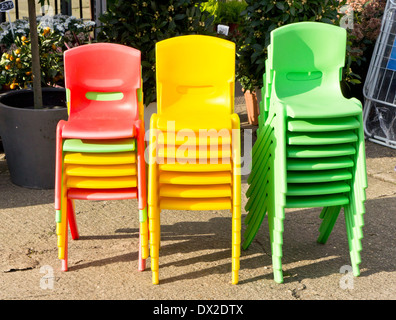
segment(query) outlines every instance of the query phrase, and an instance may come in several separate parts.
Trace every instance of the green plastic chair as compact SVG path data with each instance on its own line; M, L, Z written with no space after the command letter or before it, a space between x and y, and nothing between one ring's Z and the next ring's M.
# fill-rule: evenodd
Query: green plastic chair
M325 244L343 207L353 273L357 277L360 273L359 269L361 245L363 221L365 194L367 183L362 112L362 104L356 99L347 99L342 95L339 82L342 68L345 62L346 40L346 31L340 27L318 22L299 22L282 27L272 31L266 66L266 72L263 76L262 100L260 104L259 126L257 140L252 150L252 167L248 181L249 187L246 194L248 199L245 209L248 213L244 221L247 226L244 235L243 249L247 249L253 240L267 212L271 245L274 280L279 283L283 282L282 262L283 224L286 208L304 208L323 207L320 216L322 220L317 241Z

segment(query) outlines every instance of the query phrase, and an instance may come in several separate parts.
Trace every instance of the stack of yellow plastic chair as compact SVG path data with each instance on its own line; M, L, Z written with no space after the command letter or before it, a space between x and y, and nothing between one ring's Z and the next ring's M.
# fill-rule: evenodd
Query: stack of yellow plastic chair
M340 90L340 74L345 62L346 40L346 31L342 28L323 23L301 22L278 28L271 32L271 43L268 50L259 124L258 138L252 150L252 170L248 180L249 187L246 194L249 199L245 207L248 214L245 220L247 226L244 236L243 248L248 248L255 236L267 211L271 244L274 278L276 282L283 282L282 264L283 226L286 208L324 207L320 215L323 221L319 230L318 243L326 243L343 206L351 261L354 276L359 276L360 257L363 221L365 194L367 186L362 110L362 104L356 99L345 99Z
M239 118L234 112L235 44L219 38L199 35L177 37L158 42L156 46L157 100L157 114L152 115L150 123L149 178L148 194L151 266L154 284L159 284L160 211L164 209L177 210L230 210L232 214L232 283L236 284L238 279L240 248L240 207L241 203L240 186L240 127Z
M68 270L68 223L70 227L73 240L79 238L74 209L74 200L104 200L137 199L139 204L140 226L139 270L145 269L145 260L148 256L148 228L146 198L146 180L144 154L145 148L141 78L140 51L130 47L114 44L99 43L76 47L65 52L65 79L69 116L68 121L60 121L57 128L56 180L55 187L55 202L59 256L62 262L62 271Z

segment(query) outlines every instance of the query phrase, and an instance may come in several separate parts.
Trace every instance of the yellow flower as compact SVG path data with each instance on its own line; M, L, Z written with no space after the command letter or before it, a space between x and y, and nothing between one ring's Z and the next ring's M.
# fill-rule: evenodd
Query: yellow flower
M45 28L44 29L42 35L44 36L50 32L52 30L48 27L47 27Z

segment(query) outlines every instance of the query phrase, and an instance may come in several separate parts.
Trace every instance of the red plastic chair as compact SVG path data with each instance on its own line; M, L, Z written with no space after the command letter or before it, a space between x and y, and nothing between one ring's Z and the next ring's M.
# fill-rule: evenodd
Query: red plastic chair
M144 119L139 118L139 107L142 103L141 74L141 52L133 48L117 44L101 43L80 46L64 52L65 78L69 116L68 121L60 121L57 128L55 202L55 208L57 212L57 229L59 253L59 257L62 261L62 270L67 272L67 245L68 223L73 239L78 239L79 235L76 224L73 200L113 200L138 198L140 221L139 270L145 270L145 260L148 256L148 234L146 196L146 173L144 157L145 144L144 139ZM67 139L80 139L85 144L94 144L98 142L109 145L118 143L124 139L136 139L136 166L137 186L124 188L115 186L93 188L84 186L71 188L66 182L68 178L65 170L63 145Z

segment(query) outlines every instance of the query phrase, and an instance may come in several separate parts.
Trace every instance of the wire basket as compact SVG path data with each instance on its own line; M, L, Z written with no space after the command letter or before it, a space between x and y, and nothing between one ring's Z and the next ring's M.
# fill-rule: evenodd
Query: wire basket
M396 0L388 0L385 9L382 21L380 33L376 42L370 64L363 90L365 101L363 114L365 134L369 140L396 149Z

